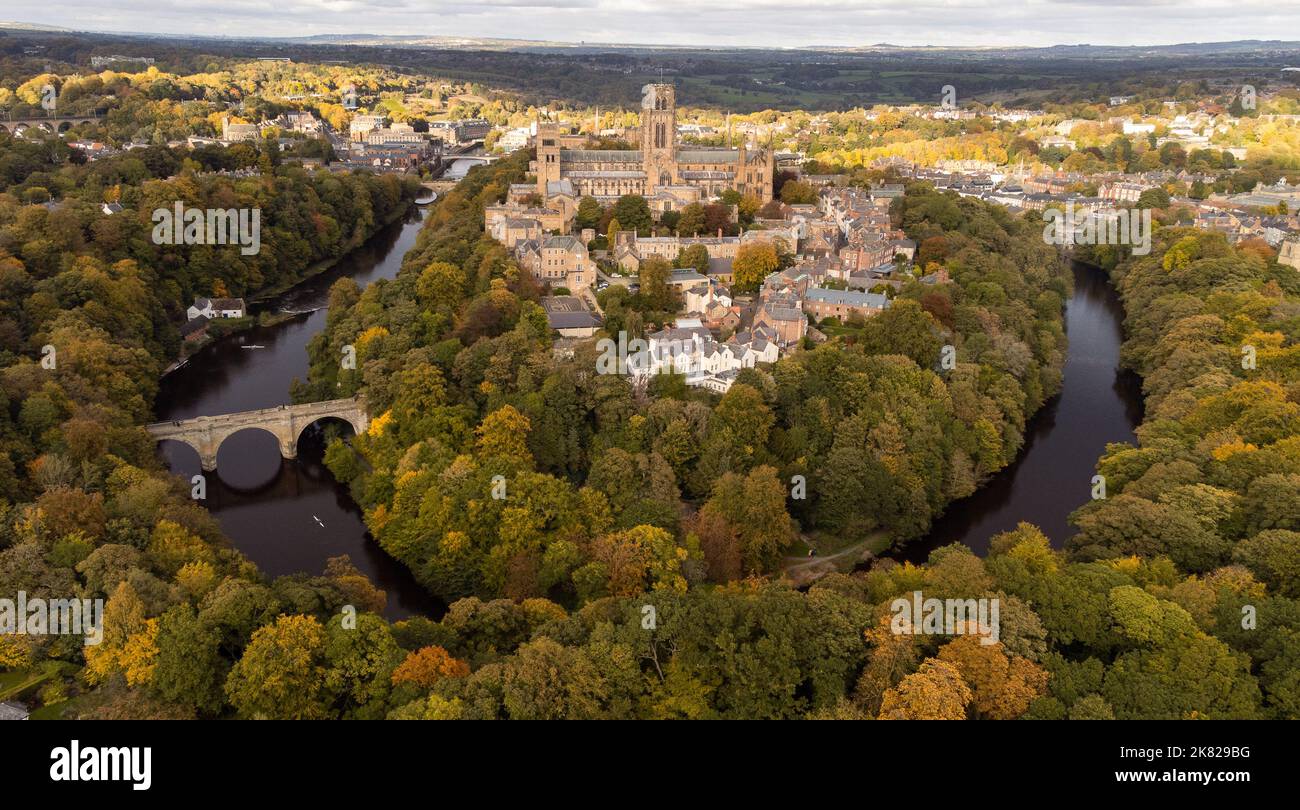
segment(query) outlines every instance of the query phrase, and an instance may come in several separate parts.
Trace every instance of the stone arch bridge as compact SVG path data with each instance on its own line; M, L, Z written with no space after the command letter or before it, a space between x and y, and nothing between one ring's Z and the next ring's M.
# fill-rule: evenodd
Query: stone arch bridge
M157 441L170 440L182 442L196 450L204 471L216 470L218 449L227 437L246 429L261 429L277 437L282 457L289 459L296 458L298 438L308 426L322 418L337 418L349 423L357 435L367 430L369 420L364 399L357 397L296 405L291 405L213 416L202 416L190 419L149 424L145 428Z
M448 153L443 155L444 162L451 163L459 161L482 164L489 164L498 160L500 156L494 155L485 155L463 154Z
M90 123L102 120L102 116L90 115L82 116L59 116L0 119L0 129L13 136L26 129L39 129L50 134L55 134L63 132L75 125Z

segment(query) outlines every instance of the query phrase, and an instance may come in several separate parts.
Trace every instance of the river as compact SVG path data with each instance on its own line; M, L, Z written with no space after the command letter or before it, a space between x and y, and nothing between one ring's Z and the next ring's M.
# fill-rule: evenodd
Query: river
M233 435L221 445L216 473L208 475L206 505L234 545L268 575L321 574L328 558L344 554L389 596L385 616L393 621L416 614L438 616L445 607L417 583L409 570L383 552L366 530L359 507L321 463L324 441L318 425L302 436L295 461L282 459L274 436L254 428ZM413 208L404 220L390 225L329 269L253 310L316 310L275 326L255 328L211 343L162 380L154 408L159 420L174 420L289 404L289 385L295 377L306 380L308 369L307 342L324 328L329 287L339 278L350 276L361 286L382 278L393 278L421 228L424 209ZM197 453L181 443L163 441L160 451L172 471L187 478L201 471Z
M477 161L462 158L458 159L453 159L449 167L441 177L445 180L459 180L464 178L470 169L477 165L481 165L481 161Z
M1103 270L1074 262L1074 293L1066 305L1065 326L1069 342L1061 392L1032 417L1026 428L1026 441L1017 460L986 482L975 494L952 504L925 536L885 555L922 564L933 549L956 542L965 544L983 557L994 534L1014 529L1021 520L1034 524L1046 534L1055 548L1060 548L1076 531L1066 518L1090 497L1096 462L1109 442L1132 442L1143 412L1140 377L1120 368L1123 314L1122 303Z

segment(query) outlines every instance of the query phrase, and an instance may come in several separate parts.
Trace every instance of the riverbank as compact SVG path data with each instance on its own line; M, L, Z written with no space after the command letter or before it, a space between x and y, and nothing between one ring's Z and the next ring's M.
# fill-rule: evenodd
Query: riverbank
M294 288L335 267L338 263L363 246L386 228L406 217L418 204L413 198L407 207L396 211L373 229L370 234L362 238L354 238L352 243L344 248L337 256L316 262L308 266L298 278L260 291L245 300L250 304L261 303L285 294Z
M1066 304L1065 329L1068 340L1061 391L1027 422L1025 445L1014 462L984 483L973 495L949 505L924 538L888 550L883 557L922 564L934 549L953 543L963 543L983 557L993 536L1025 522L1038 526L1058 549L1076 532L1067 517L1089 499L1097 462L1110 442L1135 442L1135 430L1142 420L1143 404L1140 378L1121 364L1124 312L1117 292L1104 269L1073 260L1074 292Z
M192 357L210 345L239 333L262 327L274 327L313 310L289 312L261 312L256 318L224 319L213 323L231 327L220 330L215 336L206 332L198 340L186 340L182 342L181 356L163 369L159 375L161 379L184 367ZM310 264L296 279L260 291L245 300L250 305L263 303L284 295L295 288L332 269L381 233L420 207L413 199L408 206L395 212L366 237L345 249L336 256Z

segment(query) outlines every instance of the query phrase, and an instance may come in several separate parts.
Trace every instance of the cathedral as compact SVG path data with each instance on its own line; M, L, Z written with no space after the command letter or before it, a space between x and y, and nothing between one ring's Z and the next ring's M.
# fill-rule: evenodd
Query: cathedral
M537 129L535 170L538 194L548 200L557 195L591 196L607 204L626 194L642 195L656 212L677 210L692 202L707 202L731 188L767 203L772 197L774 162L772 151L741 146L737 148L678 146L676 136L675 88L669 84L649 84L642 88L640 150L599 150L562 148L563 135L556 124L540 123Z

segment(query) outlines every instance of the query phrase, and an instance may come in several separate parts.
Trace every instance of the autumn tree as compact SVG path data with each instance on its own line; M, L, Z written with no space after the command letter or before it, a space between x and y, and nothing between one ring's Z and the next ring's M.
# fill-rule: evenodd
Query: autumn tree
M528 418L512 406L506 405L487 415L476 430L478 452L483 459L498 459L513 468L532 468L533 461L526 442L531 427Z
M871 717L879 714L885 694L917 668L919 654L913 635L893 632L888 618L882 618L876 625L864 631L864 638L873 647L867 663L860 675L853 692L853 702Z
M1049 673L1026 659L1008 654L1000 642L986 644L987 639L976 635L964 635L946 644L939 649L938 660L953 664L973 693L970 708L973 717L992 719L1015 719L1021 716L1033 700L1044 693Z
M422 689L429 689L444 679L466 677L470 672L468 664L451 656L443 647L431 645L412 652L394 670L391 677L393 685L410 684Z
M453 308L458 305L464 295L467 280L465 272L459 267L444 261L436 261L429 264L420 274L416 283L416 289L421 303L432 309L438 309L444 307Z
M972 692L955 665L935 658L927 658L920 666L917 671L903 678L896 687L886 690L882 699L879 719L904 719L955 720L966 719L966 708L973 698Z
M679 547L671 534L660 528L641 525L620 532L599 536L589 543L589 554L592 562L574 572L574 579L578 584L580 595L588 599L606 595L629 597L649 589L664 588L684 591L687 583L681 573L681 566L687 555L686 550Z
M756 291L767 276L779 269L780 261L774 246L767 240L740 245L732 263L734 286L741 291Z
M132 639L147 631L145 607L136 590L129 582L123 581L116 588L105 604L101 631L102 637L99 643L86 646L86 678L92 683L102 683L113 675L122 673L127 665L126 651Z

